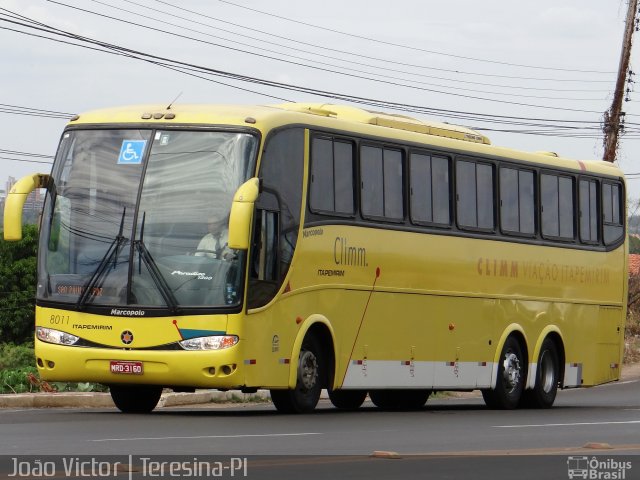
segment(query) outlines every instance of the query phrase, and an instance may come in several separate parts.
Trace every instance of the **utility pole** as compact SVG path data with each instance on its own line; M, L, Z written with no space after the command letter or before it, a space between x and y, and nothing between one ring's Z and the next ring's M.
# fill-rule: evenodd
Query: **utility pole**
M604 135L604 150L603 161L614 162L616 158L619 136L622 129L621 120L624 114L621 110L625 92L625 86L629 72L629 65L633 32L636 30L637 0L629 0L628 10L626 20L625 31L620 59L617 82L612 104L609 110L604 113L604 123L603 127Z

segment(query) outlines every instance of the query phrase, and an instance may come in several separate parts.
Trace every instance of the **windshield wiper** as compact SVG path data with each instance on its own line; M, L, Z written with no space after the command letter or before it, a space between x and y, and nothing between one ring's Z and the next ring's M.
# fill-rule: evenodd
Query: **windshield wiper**
M151 277L161 294L171 313L174 314L178 313L178 303L172 291L158 267L152 256L143 241L144 233L144 228L146 217L146 212L144 212L141 228L140 239L133 242L134 243L134 247L137 251L140 259L147 267Z
M76 304L76 307L79 311L85 305L93 290L98 282L104 274L111 260L114 259L113 269L117 264L117 256L122 246L126 239L123 235L123 229L126 212L126 207L123 207L122 215L118 233L105 253L89 281L84 285L83 290Z

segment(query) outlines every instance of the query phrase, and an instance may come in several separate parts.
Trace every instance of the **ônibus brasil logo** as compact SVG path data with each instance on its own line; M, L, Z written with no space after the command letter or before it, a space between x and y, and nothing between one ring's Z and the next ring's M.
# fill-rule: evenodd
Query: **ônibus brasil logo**
M632 468L632 462L611 458L602 459L594 456L590 458L587 456L569 456L567 460L568 476L569 479L579 478L587 480L625 480L627 471Z

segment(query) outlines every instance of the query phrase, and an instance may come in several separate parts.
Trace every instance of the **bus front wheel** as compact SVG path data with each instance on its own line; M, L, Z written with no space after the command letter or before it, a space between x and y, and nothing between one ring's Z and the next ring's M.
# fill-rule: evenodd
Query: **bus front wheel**
M314 410L319 400L323 384L323 381L326 377L326 365L323 353L315 337L310 336L304 339L300 353L298 363L296 388L288 390L271 390L270 392L272 401L277 410L282 413L307 413Z
M162 394L162 387L138 385L133 386L115 385L110 385L110 392L112 399L117 408L124 413L150 413L156 406Z
M498 367L496 385L494 389L486 389L481 391L486 404L489 408L496 409L515 409L520 401L524 388L526 377L526 363L520 343L514 336L510 336L506 340L501 353Z

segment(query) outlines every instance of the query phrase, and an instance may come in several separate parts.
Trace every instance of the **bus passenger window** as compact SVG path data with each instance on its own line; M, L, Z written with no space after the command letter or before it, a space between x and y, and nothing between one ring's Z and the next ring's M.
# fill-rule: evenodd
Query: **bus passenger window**
M375 217L398 221L404 219L403 196L403 183L402 152L398 150L386 149L368 146L363 146L360 153L361 205L362 214L366 217Z
M500 168L500 211L501 219L500 224L503 231L512 234L516 234L531 235L535 233L534 177L533 171L520 170L513 168Z
M450 225L450 196L449 173L449 159L421 154L412 154L410 158L410 198L411 220L415 223Z
M312 211L353 215L355 211L354 204L353 168L354 148L352 143L324 138L314 138L312 142L311 169L310 194L310 207Z
M597 193L597 182L594 180L580 180L579 185L579 202L580 238L583 242L590 243L597 243L599 239L598 234Z
M542 233L544 237L554 237L571 241L574 237L574 210L573 179L569 177L555 175L541 174Z
M310 193L310 205L313 210L318 211L333 211L335 207L334 204L334 167L332 141L328 139L320 138L314 138L312 148L311 176Z
M457 218L459 226L475 229L484 229L488 230L494 228L494 192L493 169L491 165L459 160L456 165Z

